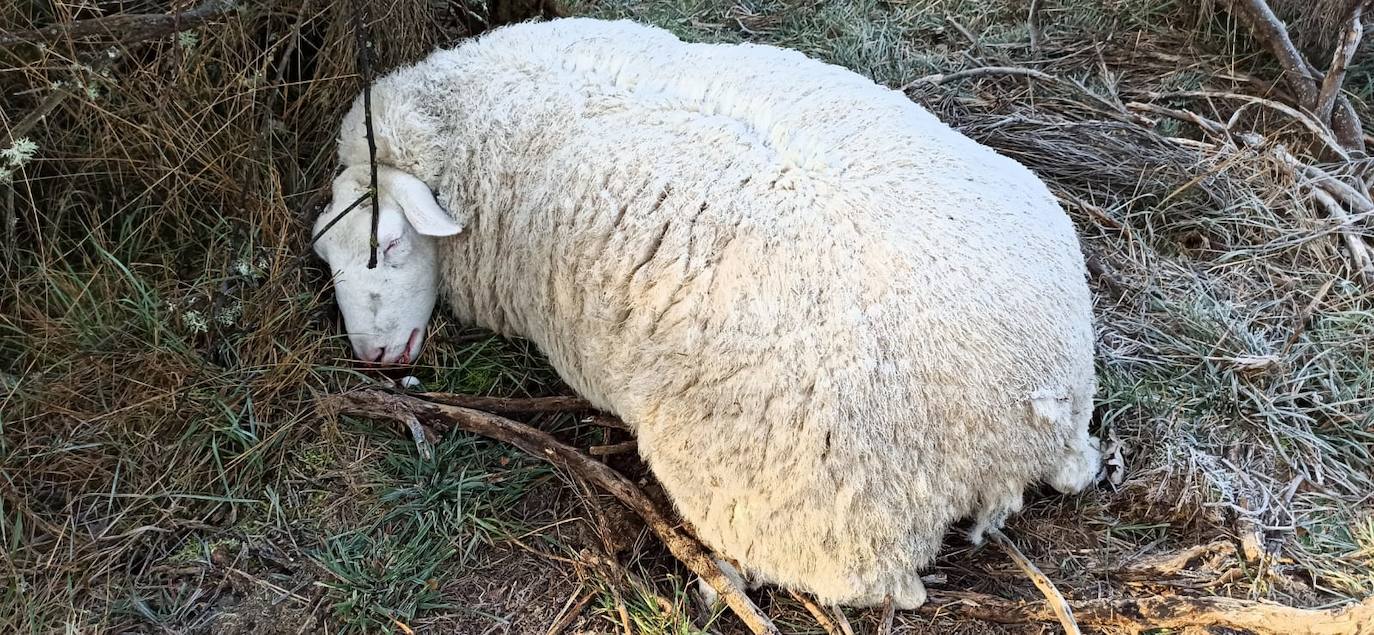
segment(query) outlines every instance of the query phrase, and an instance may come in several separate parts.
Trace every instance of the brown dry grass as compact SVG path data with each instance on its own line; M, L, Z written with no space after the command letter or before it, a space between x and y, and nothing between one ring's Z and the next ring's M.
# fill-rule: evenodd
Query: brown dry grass
M535 632L581 592L596 594L576 626L598 632L619 631L621 608L638 633L692 632L682 571L611 505L506 449L460 437L444 440L433 463L419 460L400 436L359 422L318 419L312 397L366 380L347 360L323 277L305 248L309 220L332 174L335 122L357 89L348 11L319 0L248 7L186 34L125 46L103 39L0 50L0 150L24 136L37 150L0 190L4 271L0 281L0 542L0 631L281 632L428 628L437 632ZM1238 102L1152 95L1200 88L1268 96L1275 71L1222 14L1143 0L1047 2L1045 49L1029 52L1019 4L945 0L827 2L615 1L572 2L574 13L637 17L697 39L789 45L898 86L925 74L986 65L1029 65L1082 87L997 76L913 88L911 95L971 136L1033 167L1064 198L1097 272L1101 434L1120 441L1122 481L1076 498L1037 496L1008 531L1070 598L1162 593L1222 594L1316 606L1374 594L1374 354L1374 294L1356 279L1326 217L1269 151L1234 147L1175 120L1146 121L1123 106L1133 100L1186 108L1225 121ZM554 393L561 388L529 347L443 326L417 374L433 389L502 394ZM528 14L530 4L387 2L373 26L382 68L393 67L498 20ZM1009 562L954 538L934 572L949 587L1034 598ZM92 17L92 4L31 1L0 7L0 31ZM1141 567L1142 558L1220 539L1244 548L1188 573L1168 576ZM1238 125L1310 153L1313 139L1283 116L1249 108ZM788 632L816 632L805 612L783 594L765 593L761 601ZM1019 632L1015 628L899 618L913 632ZM580 440L592 433L561 417L539 423ZM1357 66L1350 84L1357 102L1368 95L1370 71ZM123 2L123 12L163 12L166 2ZM855 626L870 629L877 615L854 613ZM25 117L46 105L53 109L41 122ZM596 564L610 553L625 567Z

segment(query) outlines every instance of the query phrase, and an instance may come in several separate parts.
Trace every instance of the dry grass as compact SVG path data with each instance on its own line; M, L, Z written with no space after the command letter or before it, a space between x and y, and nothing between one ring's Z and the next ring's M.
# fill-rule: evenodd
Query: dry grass
M638 633L693 632L682 571L612 506L509 450L455 435L439 445L435 462L421 461L400 435L361 422L320 420L312 396L368 380L348 362L324 279L305 249L309 220L332 174L334 125L356 89L348 13L329 2L304 0L265 8L254 5L186 34L126 46L103 42L0 49L0 147L24 136L37 150L0 189L0 220L5 220L0 295L0 631L283 632L428 628L441 632L542 632L580 588L596 593L575 627L617 633L624 617ZM1269 152L1229 146L1183 122L1144 120L1124 104L1150 101L1226 120L1239 103L1153 95L1201 88L1267 96L1274 70L1220 13L1144 0L1046 2L1046 42L1037 56L1026 47L1021 3L927 0L880 2L608 0L571 3L573 13L637 17L697 40L776 42L842 64L896 87L926 74L990 65L1028 65L1062 79L1058 84L999 75L913 88L910 94L969 135L1033 167L1064 198L1097 272L1101 434L1120 441L1123 479L1079 498L1036 497L1009 532L1070 597L1202 591L1315 606L1374 594L1374 295L1356 280L1325 215ZM431 389L494 394L549 394L562 389L532 349L452 326L443 326L417 373ZM374 26L382 66L389 69L497 20L529 12L518 3L466 4L400 0ZM944 585L1033 598L1008 562L954 538L935 571ZM1251 549L1201 579L1133 579L1123 573L1144 556L1231 538ZM92 16L89 4L33 0L0 7L0 31ZM1309 152L1314 140L1284 117L1251 108L1239 124ZM765 594L764 605L788 632L818 632L803 609L784 594ZM947 632L951 624L898 615L915 632ZM1356 66L1350 85L1358 101L1369 93L1370 69ZM555 416L543 426L580 438L593 433ZM162 12L166 5L151 1L123 3L124 12ZM871 629L878 616L851 611L856 628ZM1007 632L1007 627L961 624L967 632ZM49 105L47 118L26 123L26 115ZM587 564L611 554L621 568Z

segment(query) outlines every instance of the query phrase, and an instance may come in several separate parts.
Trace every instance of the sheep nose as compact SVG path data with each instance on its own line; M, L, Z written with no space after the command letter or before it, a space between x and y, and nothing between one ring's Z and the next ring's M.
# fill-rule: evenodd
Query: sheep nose
M386 347L368 347L358 351L359 357L364 361L378 363L385 357Z

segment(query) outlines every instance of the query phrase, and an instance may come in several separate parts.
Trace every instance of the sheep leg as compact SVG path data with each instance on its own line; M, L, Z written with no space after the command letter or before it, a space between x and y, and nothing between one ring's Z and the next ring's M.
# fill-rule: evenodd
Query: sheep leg
M716 557L714 560L719 568L731 581L736 587L751 591L757 589L762 583L749 580L734 566L726 560ZM702 578L697 579L697 594L706 607L713 609L720 600L719 595L713 587Z

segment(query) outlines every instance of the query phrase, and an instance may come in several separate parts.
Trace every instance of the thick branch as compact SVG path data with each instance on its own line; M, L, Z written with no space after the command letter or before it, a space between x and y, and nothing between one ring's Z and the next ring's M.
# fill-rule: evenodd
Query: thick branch
M1349 65L1355 54L1363 34L1363 27L1361 22L1364 0L1354 0L1346 22L1346 28L1334 53L1331 64L1321 85L1315 110L1318 120L1330 121Z
M0 49L22 44L50 43L60 39L74 39L96 36L104 36L126 43L136 42L155 38L190 29L228 13L235 8L234 0L210 0L185 12L165 14L120 14L51 25L37 29L5 33L0 33Z
M456 428L509 444L573 473L605 490L641 517L675 557L714 588L743 622L756 634L779 634L777 628L729 578L717 565L706 548L681 528L679 522L661 509L627 478L609 467L560 442L548 434L520 423L478 410L429 402L414 397L373 390L366 390L326 398L325 403L345 413L391 419L402 423L412 416L441 428Z
M1296 608L1276 604L1217 597L1153 596L1144 598L1088 600L1070 603L1079 624L1125 632L1165 629L1228 629L1259 635L1374 635L1374 598L1339 609L1319 610ZM918 610L924 615L981 620L1006 624L1058 623L1058 618L1053 609L1041 602L1020 602L977 593L929 590L929 601Z
M1318 91L1315 77L1309 73L1307 63L1290 38L1285 25L1273 12L1265 0L1228 0L1231 11L1245 22L1256 39L1266 46L1277 59L1284 71L1283 78L1297 99L1298 105L1309 110L1315 108Z

